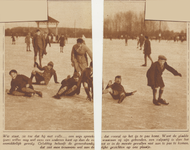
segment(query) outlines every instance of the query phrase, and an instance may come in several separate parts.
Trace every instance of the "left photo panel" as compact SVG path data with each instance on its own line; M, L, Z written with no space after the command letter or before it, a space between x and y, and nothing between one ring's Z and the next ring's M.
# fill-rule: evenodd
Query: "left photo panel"
M48 20L24 22L9 22L5 23L4 54L4 128L5 131L22 130L33 130L38 131L43 130L47 131L68 130L94 131L94 125L93 100L93 95L92 40L92 29L91 6L91 1L48 1Z

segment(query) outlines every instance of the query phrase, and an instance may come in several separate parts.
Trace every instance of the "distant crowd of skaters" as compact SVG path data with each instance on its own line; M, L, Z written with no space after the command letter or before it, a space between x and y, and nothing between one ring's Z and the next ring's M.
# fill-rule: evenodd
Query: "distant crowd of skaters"
M50 43L48 40L46 42L47 34L48 33L42 34L40 30L38 29L32 39L32 42L34 50L34 69L31 74L30 78L24 75L18 74L16 70L14 69L9 72L9 73L12 78L11 84L11 88L7 93L11 95L18 96L25 96L30 97L36 94L42 97L43 93L40 91L36 91L33 86L33 84L42 85L47 85L52 77L53 75L55 83L59 83L57 80L57 76L56 72L53 68L55 64L51 61L45 66L42 67L42 61L41 63L44 53L45 55L47 54L46 49L47 44ZM83 86L87 95L87 99L91 101L92 101L93 97L93 72L92 66L93 68L92 57L92 51L86 46L85 42L82 38L78 38L76 44L72 46L71 59L71 64L73 68L74 66L74 72L72 76L68 75L67 78L63 79L61 83L61 86L57 93L52 97L60 100L61 96L72 96L80 93L81 84L83 84ZM61 41L63 36L61 36L59 40L60 42L60 47L64 46L63 45ZM90 57L91 61L90 65L88 65L88 59L87 55ZM39 65L37 62L37 55L39 55ZM29 42L26 36L25 42ZM35 78L36 82L32 82L33 78ZM29 33L28 36L30 36ZM64 41L65 43L65 38Z
M172 36L165 38L167 37L163 37L162 38L161 33L159 33L158 36L152 36L148 39L158 41L160 42L162 40L166 40L167 42L170 41L178 42L179 41L181 42L186 41L186 36L183 32L183 34L180 34ZM114 38L119 39L125 39L125 43L127 47L127 43L128 39L137 40L138 43L139 39L142 35L136 36L130 36L126 34L127 35L121 35L114 37ZM109 38L111 41L113 38L111 35ZM107 39L107 36L106 37Z

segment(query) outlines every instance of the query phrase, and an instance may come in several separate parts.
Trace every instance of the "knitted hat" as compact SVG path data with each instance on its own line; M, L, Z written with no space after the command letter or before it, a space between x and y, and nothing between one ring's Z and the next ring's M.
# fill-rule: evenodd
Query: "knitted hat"
M16 73L18 72L14 69L10 71L9 74L10 76L11 74L12 73Z
M122 78L120 77L122 76L118 75L114 78L116 79L117 78Z
M53 67L54 65L52 61L51 60L48 64L48 65Z

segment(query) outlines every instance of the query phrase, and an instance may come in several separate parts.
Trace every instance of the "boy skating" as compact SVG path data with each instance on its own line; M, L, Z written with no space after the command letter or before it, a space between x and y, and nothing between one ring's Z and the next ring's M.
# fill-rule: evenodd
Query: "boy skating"
M150 55L151 53L151 47L150 40L149 42L148 36L145 36L144 50L143 51L144 55L144 59L145 63L141 66L147 66L147 56L151 61L152 64L153 62L153 61Z
M162 78L162 74L165 69L166 69L172 73L172 74L176 76L181 76L179 77L183 76L175 70L175 69L168 65L166 61L168 59L165 56L161 55L158 56L158 61L154 62L148 70L147 72L148 86L150 86L152 88L153 94L153 103L156 105L164 104L166 105L170 104L168 103L163 99L162 100L162 95L164 90L164 86L165 86ZM160 88L159 91L159 96L157 101L156 95L157 97L157 92L158 88Z

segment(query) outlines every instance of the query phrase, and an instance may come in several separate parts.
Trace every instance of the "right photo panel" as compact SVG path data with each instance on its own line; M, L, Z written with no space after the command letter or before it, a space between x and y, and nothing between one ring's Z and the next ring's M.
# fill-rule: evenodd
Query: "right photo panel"
M117 133L113 131L172 131L187 130L187 102L188 80L187 76L188 70L188 56L186 36L187 32L187 22L174 22L155 20L157 21L145 20L145 1L104 1L104 28L103 61L103 83L102 106L102 131L111 131L111 133Z

